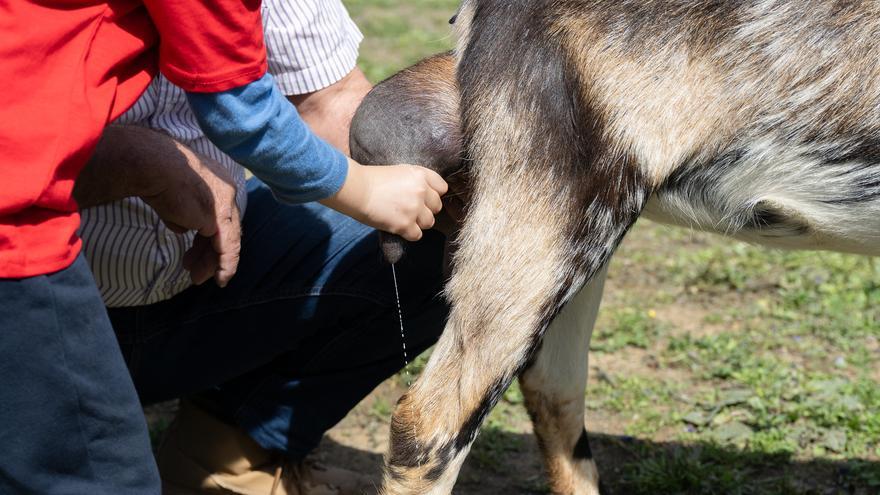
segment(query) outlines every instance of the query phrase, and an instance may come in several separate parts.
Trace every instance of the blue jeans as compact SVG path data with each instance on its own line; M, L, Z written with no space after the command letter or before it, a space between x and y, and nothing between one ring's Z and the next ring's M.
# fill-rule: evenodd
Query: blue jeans
M253 178L248 182L248 206L243 223L243 242L238 273L223 290L210 282L187 290L170 300L143 307L109 309L109 314L141 400L148 403L194 394L207 397L218 415L239 424L262 446L299 459L315 447L323 435L376 386L403 367L402 345L391 268L381 257L376 231L319 204L283 205L276 201L267 187ZM440 294L444 280L442 270L443 235L429 230L422 241L412 245L405 258L396 266L409 354L413 357L435 343L445 325L447 306Z
M14 280L0 278L0 494L93 494L97 495L140 494L158 495L160 491L159 477L150 447L147 429L139 402L87 263L81 255L70 267L53 274Z

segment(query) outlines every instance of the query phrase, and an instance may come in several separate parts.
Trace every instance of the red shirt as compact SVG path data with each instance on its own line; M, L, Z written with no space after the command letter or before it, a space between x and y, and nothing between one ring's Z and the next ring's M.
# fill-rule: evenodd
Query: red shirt
M55 272L70 265L79 252L81 243L76 234L80 219L72 196L73 182L88 159L104 127L132 105L148 85L158 69L172 82L189 91L216 92L238 87L262 77L266 70L259 0L67 0L0 0L0 58L4 70L0 71L0 278L20 278Z

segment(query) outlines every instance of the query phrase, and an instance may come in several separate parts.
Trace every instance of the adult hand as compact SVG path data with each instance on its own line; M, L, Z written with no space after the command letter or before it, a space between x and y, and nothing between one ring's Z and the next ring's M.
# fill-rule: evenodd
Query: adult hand
M111 126L106 129L90 161L80 174L74 186L74 197L82 209L134 196L143 198L172 230L181 233L192 229L198 232L193 246L186 254L183 261L195 284L200 284L214 276L219 286L225 286L237 270L240 247L240 215L235 202L235 182L224 167L207 157L199 155L166 134L138 126Z
M441 196L447 192L447 184L438 174L426 168L410 165L374 166L363 166L353 160L349 159L348 175L342 188L333 196L320 202L365 224L390 233L396 234L410 241L419 240L422 236L422 230L429 229L435 224L434 215L440 212L442 208Z
M236 272L240 256L241 238L240 213L235 201L236 189L234 180L223 166L209 158L198 154L182 146L178 146L178 150L184 157L183 163L176 159L177 165L159 167L161 175L156 177L155 184L159 184L157 193L142 196L145 202L152 207L169 228L179 234L193 229L196 233L193 245L184 255L183 266L189 271L194 284L199 285L213 277L219 287L224 287Z

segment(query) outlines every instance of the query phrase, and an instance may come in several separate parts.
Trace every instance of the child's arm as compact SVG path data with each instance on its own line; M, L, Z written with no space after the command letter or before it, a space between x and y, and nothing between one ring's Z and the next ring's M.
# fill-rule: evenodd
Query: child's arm
M270 76L264 75L267 67L259 0L144 0L161 38L159 49L159 68L169 80L188 92L190 103L206 135L223 151L250 169L268 184L283 201L300 202L327 199L327 204L370 225L414 239L421 235L419 226L431 224L425 211L433 211L435 196L445 192L445 183L438 177L406 167L383 170L378 167L363 170L309 131L292 106L276 88Z
M422 236L422 231L434 227L435 215L442 210L441 196L447 192L447 184L437 173L426 168L410 165L378 166L364 166L349 158L348 175L344 185L336 194L320 202L361 222L384 231L397 234L410 241L419 240Z
M249 169L269 186L280 200L295 203L321 200L324 204L371 226L414 240L421 238L421 230L433 226L433 215L441 209L440 196L446 192L446 183L436 173L420 167L405 165L390 167L365 167L351 160L312 133L299 116L294 106L286 100L269 74L256 81L224 92L206 93L187 92L188 99L204 132L218 148Z

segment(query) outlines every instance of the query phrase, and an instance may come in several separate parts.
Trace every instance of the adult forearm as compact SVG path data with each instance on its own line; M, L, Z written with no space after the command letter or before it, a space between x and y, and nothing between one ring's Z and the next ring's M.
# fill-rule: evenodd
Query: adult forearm
M343 78L327 87L305 94L287 95L288 100L294 104L302 119L315 134L345 154L350 156L349 143L349 136L351 121L364 97L368 94L372 87L370 83L358 68L354 68Z
M138 126L109 126L105 130L99 143L92 157L77 179L74 189L74 196L81 209L102 204L133 196L148 197L161 193L167 182L167 177L163 177L163 170L186 167L189 160L193 158L193 152L166 134Z
M137 126L107 128L92 158L75 183L74 196L81 209L133 196L141 197L173 231L180 233L190 230L198 233L191 249L183 256L184 267L190 271L194 283L199 284L213 277L222 288L236 272L240 248L240 213L236 204L236 183L223 166L205 156L199 155L167 135Z

